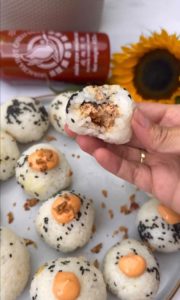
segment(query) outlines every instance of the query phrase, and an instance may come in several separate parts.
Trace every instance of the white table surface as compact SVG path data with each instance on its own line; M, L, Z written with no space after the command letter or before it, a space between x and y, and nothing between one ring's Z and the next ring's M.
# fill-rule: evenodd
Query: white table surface
M119 51L121 45L123 45L138 41L139 35L142 34L148 35L153 31L157 31L162 28L166 29L170 33L176 33L180 34L180 1L178 0L105 0L105 5L103 13L103 18L100 30L109 34L111 43L111 52ZM0 81L0 99L1 103L13 96L18 96L23 95L36 96L45 94L49 94L49 89L42 83L22 83L6 82ZM180 289L173 299L174 300L180 300Z

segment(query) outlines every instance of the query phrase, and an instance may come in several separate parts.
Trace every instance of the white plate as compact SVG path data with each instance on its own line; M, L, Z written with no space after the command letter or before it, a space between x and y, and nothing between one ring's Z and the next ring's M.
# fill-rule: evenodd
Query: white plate
M129 196L135 193L137 202L141 204L147 199L147 195L139 191L133 186L114 176L101 168L92 157L81 151L74 141L57 133L52 129L47 133L57 138L57 140L49 142L60 149L66 156L73 169L73 183L72 188L82 194L93 199L96 211L96 232L88 244L84 248L73 253L70 255L83 255L93 262L96 258L101 263L106 252L110 247L122 238L122 234L118 234L112 237L113 232L120 226L126 226L129 230L129 237L138 238L137 230L135 226L136 211L126 216L120 213L120 206L128 202ZM25 211L23 207L25 201L28 197L16 182L14 177L6 182L2 183L1 194L1 202L2 224L11 228L22 237L31 239L37 243L38 248L36 249L32 246L28 246L31 254L31 263L32 269L30 279L26 289L19 299L24 300L29 299L29 286L33 274L38 267L46 261L56 258L62 254L49 247L40 239L35 230L34 225L34 221L39 205L31 208L30 211ZM158 254L156 255L160 264L161 282L160 288L156 299L159 300L167 299L167 297L178 281L179 273L179 266L180 256L178 252L173 254ZM103 247L99 254L94 254L89 250L100 242L103 242ZM7 215L9 211L13 212L15 218L13 224L8 224ZM114 217L112 220L109 216L108 209L112 209L114 213ZM108 191L108 196L106 199L102 193L104 189ZM109 294L107 300L115 300L116 298ZM105 209L101 208L102 201L107 205ZM12 205L16 201L16 207ZM80 154L80 158L76 157ZM27 145L24 149L30 146ZM76 156L74 158L72 154Z

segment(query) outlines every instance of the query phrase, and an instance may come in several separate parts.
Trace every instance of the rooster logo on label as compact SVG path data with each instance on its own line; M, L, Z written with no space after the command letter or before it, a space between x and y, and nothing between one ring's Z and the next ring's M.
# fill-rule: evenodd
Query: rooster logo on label
M44 33L37 35L31 37L26 46L26 50L18 53L19 59L17 60L21 62L20 67L24 64L23 71L29 73L29 69L33 74L33 67L37 68L36 69L36 75L39 70L48 72L51 77L53 77L63 72L68 66L70 61L71 55L72 44L71 43L66 35L60 33L48 32L49 33ZM23 35L21 42L21 44L24 37ZM43 75L41 72L41 77ZM17 46L16 49L17 51Z

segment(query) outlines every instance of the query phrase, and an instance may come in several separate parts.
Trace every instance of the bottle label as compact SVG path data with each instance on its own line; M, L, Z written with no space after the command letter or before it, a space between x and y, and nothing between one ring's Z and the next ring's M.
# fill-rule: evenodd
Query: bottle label
M52 77L52 78L62 73L69 66L70 60L72 53L72 44L68 39L67 35L59 33L51 32L46 33L42 33L35 35L35 36L28 32L25 32L16 37L12 45L14 58L17 64L22 71L27 74L37 78ZM27 37L28 41L25 43Z
M1 73L3 78L48 79L68 81L74 82L102 82L107 78L109 69L110 57L109 40L106 34L100 33L67 32L59 32L49 31L45 32L23 31L1 31L2 40L1 55L2 59L1 64Z

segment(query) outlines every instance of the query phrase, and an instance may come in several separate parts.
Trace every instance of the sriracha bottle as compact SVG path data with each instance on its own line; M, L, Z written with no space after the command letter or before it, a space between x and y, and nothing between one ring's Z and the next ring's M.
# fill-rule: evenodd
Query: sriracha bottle
M67 82L84 83L102 83L106 81L109 72L110 58L110 48L109 39L107 35L103 33L64 32L58 32L50 31L44 32L22 31L1 31L1 42L0 49L1 63L0 70L1 78L6 79L47 79Z

